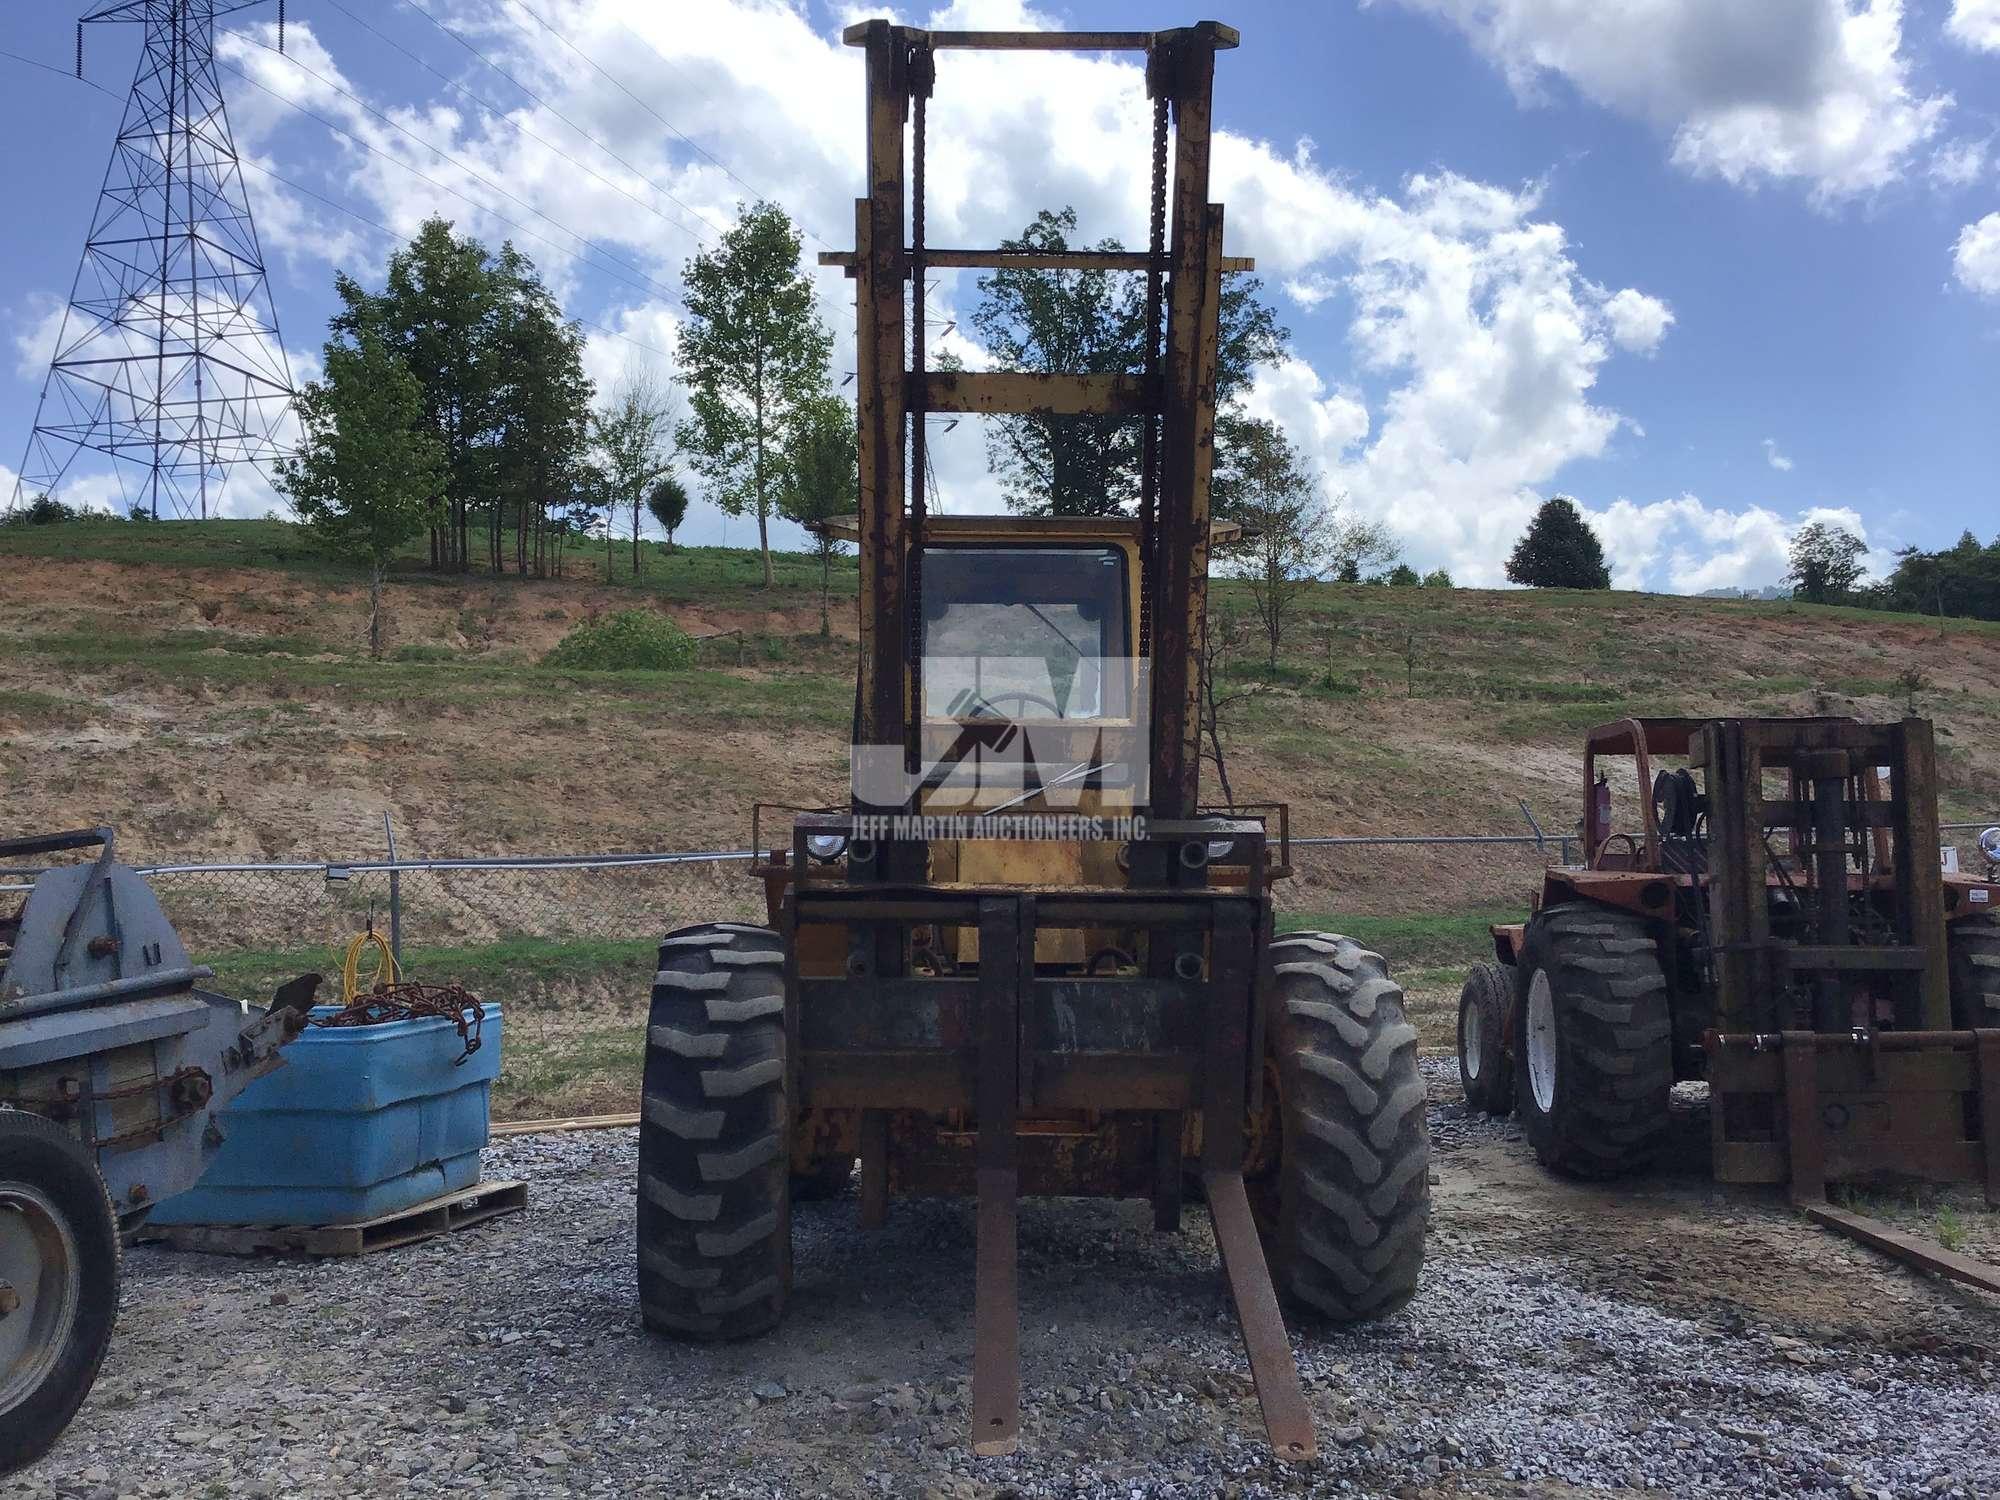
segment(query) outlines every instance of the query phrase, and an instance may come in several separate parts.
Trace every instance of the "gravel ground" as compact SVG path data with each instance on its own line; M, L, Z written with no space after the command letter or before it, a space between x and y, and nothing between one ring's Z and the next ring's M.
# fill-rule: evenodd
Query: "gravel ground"
M881 1495L929 1497L1341 1494L2000 1495L2000 1302L1908 1274L1795 1218L1770 1195L1726 1192L1693 1175L1607 1192L1549 1180L1507 1123L1466 1116L1448 1060L1431 1063L1437 1199L1423 1290L1413 1306L1381 1326L1294 1336L1323 1455L1302 1470L1269 1459L1205 1215L1193 1207L1180 1236L1154 1234L1145 1204L1029 1201L1021 1212L1024 1408L1022 1449L1009 1459L975 1460L965 1446L973 1238L969 1203L896 1203L884 1232L860 1232L853 1198L795 1209L796 1293L784 1328L752 1344L702 1348L658 1342L640 1332L630 1262L635 1135L625 1131L514 1139L488 1151L486 1174L531 1182L529 1211L457 1235L358 1261L256 1262L138 1247L128 1258L122 1320L100 1383L66 1438L40 1466L0 1484L5 1496L327 1496L474 1491L487 1495Z

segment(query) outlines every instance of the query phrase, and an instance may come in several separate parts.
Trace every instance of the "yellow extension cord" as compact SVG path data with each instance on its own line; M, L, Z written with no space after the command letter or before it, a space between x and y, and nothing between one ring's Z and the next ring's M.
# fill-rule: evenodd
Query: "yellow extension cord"
M370 926L365 932L355 937L348 946L342 968L342 1006L350 1004L360 995L371 992L379 985L394 985L398 979L398 970L392 950L382 935ZM360 975L362 956L371 945L378 951L379 961L366 989L361 986Z

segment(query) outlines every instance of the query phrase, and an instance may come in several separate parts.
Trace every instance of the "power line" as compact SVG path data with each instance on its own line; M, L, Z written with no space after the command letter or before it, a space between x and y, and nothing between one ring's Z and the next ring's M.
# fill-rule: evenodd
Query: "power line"
M393 228L249 158L243 158L240 163L292 190L383 234L391 239L399 241L404 237ZM302 106L293 105L323 125L395 165L401 167L443 191L452 192L463 201L523 233L537 238L559 250L563 248L461 194L436 182L423 173L394 157L381 152ZM671 362L675 358L671 353L591 319L570 312L566 319ZM108 98L119 99L120 95L88 79L78 79L70 72L0 48L0 56L53 73L69 82L79 82ZM258 87L264 87L237 69L231 69ZM282 102L293 103L273 93Z
M326 0L335 9L509 127L541 145L667 223L693 236L698 243L707 243L703 234L664 212L513 118L509 113L485 99L347 8L340 0ZM701 211L648 177L645 173L478 52L442 23L426 16L438 27L540 105L655 191L714 228L721 229Z
M70 69L57 67L11 51L0 49L0 57L5 57L54 74L70 81L81 81L97 91L115 99L121 96L87 79L78 78Z
M522 0L508 0L517 8L655 119L665 128L711 162L756 198L774 202L779 201L763 193L747 182L717 157L660 114L650 103L640 97ZM635 31L631 34L670 67L674 64ZM834 248L801 220L801 226L809 237L829 249ZM424 9L416 0L403 0L415 8Z
M576 254L574 250L510 218L458 189L441 182L412 165L369 143L313 110L272 90L234 64L218 60L218 66L226 68L266 94L309 118L363 150L410 173L427 184L488 215L517 232L562 254ZM592 269L641 291L674 295L658 283L640 273L642 280L635 280L586 258L585 263ZM581 236L563 226L557 225L584 244L586 253L602 253Z
M398 231L345 205L254 161L246 160L242 163L285 186L373 229L394 240L401 241L403 237ZM565 313L566 320L586 326L640 349L671 361L674 357L670 353L604 325L572 313Z
M746 180L720 158L665 118L655 107L634 92L522 0L508 1L677 137L757 199L782 204L774 195L766 194ZM726 229L640 173L638 169L569 118L448 25L438 19L418 0L401 0L491 70L499 74L526 95L655 188L723 233ZM623 28L666 66L677 69L678 65L639 33ZM796 219L803 234L827 249L836 248L800 217ZM328 1L351 16L337 0ZM925 299L928 303L930 288L926 288Z
M475 170L449 153L405 127L380 110L293 57L277 53L275 48L242 32L226 32L230 35L279 56L322 84L409 139L432 152L482 184L578 241L580 245L615 263L622 265L663 294L672 295L662 284L655 282L640 267L595 245L591 240ZM258 87L289 104L293 102L258 82L242 69L225 64Z

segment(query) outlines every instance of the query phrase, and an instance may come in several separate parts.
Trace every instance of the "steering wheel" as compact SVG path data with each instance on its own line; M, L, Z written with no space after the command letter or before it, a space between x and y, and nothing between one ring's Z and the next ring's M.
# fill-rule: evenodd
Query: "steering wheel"
M1046 708L1052 718L1061 719L1065 716L1060 707L1048 699L1033 693L1022 691L1008 691L998 693L991 697L975 695L974 701L966 706L963 712L966 716L977 716L983 710L989 711L993 717L1010 718L1014 716L1001 713L997 705L999 700L1017 700L1024 705Z

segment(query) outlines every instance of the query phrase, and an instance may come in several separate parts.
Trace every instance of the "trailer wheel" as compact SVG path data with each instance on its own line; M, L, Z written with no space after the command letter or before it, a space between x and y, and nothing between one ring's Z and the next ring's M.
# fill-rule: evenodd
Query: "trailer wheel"
M770 1330L781 1318L791 1282L788 1072L781 939L767 928L713 922L677 931L662 941L650 1008L640 1130L637 1230L638 1288L646 1327L669 1336L713 1341L748 1337Z
M1430 1144L1425 1110L1426 1088L1417 1066L1417 1030L1405 1019L1400 988L1390 979L1384 959L1353 941L1333 934L1292 933L1270 945L1274 972L1267 1026L1277 1064L1281 1127L1274 1280L1300 1310L1327 1319L1347 1321L1387 1317L1413 1297L1423 1259L1429 1207Z
M46 1452L66 1428L93 1385L111 1335L117 1309L120 1253L115 1216L92 1153L60 1128L35 1115L0 1108L0 1473L28 1464Z
M1566 903L1548 908L1530 920L1517 973L1514 1025L1516 1104L1526 1135L1546 1167L1580 1177L1609 1177L1641 1170L1656 1158L1668 1137L1672 1074L1670 997L1656 942L1643 918L1587 903Z
M1950 992L1953 1026L1960 1029L2000 1028L2000 916L1962 920L1949 926L1947 943L1950 974Z
M1513 1063L1505 1047L1505 1013L1512 1000L1506 973L1498 964L1482 963L1472 968L1460 995L1457 1040L1461 1082L1469 1106L1490 1115L1504 1116L1514 1109Z

